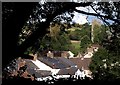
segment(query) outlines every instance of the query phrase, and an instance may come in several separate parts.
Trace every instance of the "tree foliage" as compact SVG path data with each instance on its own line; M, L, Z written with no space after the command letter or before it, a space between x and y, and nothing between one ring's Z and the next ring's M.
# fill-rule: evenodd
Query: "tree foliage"
M60 22L64 19L65 23L70 22L71 18L73 17L72 12L75 11L83 14L96 16L102 20L103 20L104 23L110 27L110 29L111 37L110 35L108 40L108 38L103 42L103 46L105 46L108 51L113 53L111 59L115 61L117 56L119 60L120 50L119 51L120 46L120 22L120 2L101 2L95 3L91 2L69 3L62 2L58 3L51 2L51 3L46 2L45 4L31 3L3 3L3 13L2 11L3 19L2 17L3 23L3 27L4 31L3 35L5 36L4 40L3 38L4 46L3 52L4 50L3 57L4 68L9 62L10 61L19 56L23 57L27 57L29 55L24 55L24 54L29 47L33 48L33 46L36 50L35 52L41 47L43 47L38 44L48 31L47 29L48 29L51 23L56 22ZM85 6L89 6L97 13L91 13L76 9L76 7L87 7ZM29 33L30 31L30 35L27 34L27 36L23 36L25 40L24 40L19 43L18 42L21 37L20 36L23 32L21 34L22 29L26 29L24 30L30 29ZM70 17L65 16L66 14L64 13L67 13L71 15ZM109 20L113 21L112 25L110 24L108 20ZM66 40L61 36L62 37L58 40L62 39ZM101 16L101 12L105 14ZM115 70L118 69L116 65ZM100 72L104 72L106 71L101 71L99 68ZM63 43L63 41L59 41L62 43ZM27 23L27 27L25 26ZM25 35L27 32L26 30L26 32Z
M99 52L96 52L92 58L92 61L90 65L90 68L93 73L92 73L95 78L95 79L102 80L109 80L109 81L113 80L120 79L119 69L120 70L119 68L120 64L119 60L120 61L119 57L118 56L114 56L111 52L110 54L109 51L102 47L97 51Z
M80 46L81 48L80 49L81 53L85 53L87 49L87 47L89 47L91 43L91 41L89 37L88 36L84 36L81 40Z
M70 50L71 46L71 43L67 33L64 33L66 32L62 30L66 28L64 27L63 26L63 25L55 23L55 24L50 26L49 31L50 29L50 33L48 33L44 36L42 40L42 45L40 42L39 45L43 46L43 47L46 51L48 47L49 49L50 50L65 51L66 49L66 51Z

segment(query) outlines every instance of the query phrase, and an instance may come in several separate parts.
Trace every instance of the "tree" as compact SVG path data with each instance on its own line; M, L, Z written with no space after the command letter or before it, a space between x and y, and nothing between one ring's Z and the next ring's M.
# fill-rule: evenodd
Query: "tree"
M80 31L81 33L81 31L76 28L72 28L74 29L74 31L70 31L69 34L68 34L71 40L78 40L79 42L81 35ZM79 29L80 29L80 28L79 27Z
M23 6L23 3L4 3L2 6L3 6L3 28L8 30L7 31L7 33L4 33L4 36L6 36L4 40L5 44L4 42L5 49L3 49L4 53L3 55L4 55L3 67L7 65L9 61L19 56L26 57L29 55L24 55L25 51L29 48L34 46L35 47L37 48L38 47L38 43L48 31L46 30L48 29L51 22L62 21L63 19L67 21L70 21L71 19L66 17L66 18L62 16L61 15L67 12L67 13L71 14L71 18L72 16L71 12L75 11L83 14L97 16L101 18L107 25L108 23L107 21L108 19L114 21L115 23L113 27L111 27L111 30L116 30L116 29L113 28L118 25L118 29L117 30L119 30L119 10L119 2L117 3L97 3L97 4L91 2L87 2L75 3L76 2L70 3L62 3L64 2L58 3L54 3L54 2L52 3L39 4L37 3L30 3L26 5L26 3L25 2ZM25 38L25 41L20 44L18 44L19 34L24 26L25 21L27 24L27 20L29 22L28 25L29 26L35 24L35 28L30 35ZM104 15L100 15L100 13L93 13L86 12L79 10L76 9L76 7L85 7L87 6L91 6L97 12L97 10L102 12L105 13L105 17ZM116 34L120 33L116 31L113 32L113 35L117 36ZM9 6L12 9L16 9L14 10L9 10L8 12ZM6 54L6 49L8 49L7 52ZM96 6L97 5L98 8L95 8ZM111 13L112 9L114 9L113 12L112 11ZM12 12L10 15L9 13L12 11ZM30 13L32 15L29 17ZM115 15L113 14L115 11ZM36 23L36 24L34 23L35 21ZM7 29L9 28L11 28L11 29ZM12 28L14 30L11 30ZM22 9L21 7L22 4ZM32 9L35 8L34 10ZM13 39L15 40L10 40ZM12 6L10 5L12 4ZM6 32L5 30L4 32ZM6 59L7 57L7 61ZM10 16L7 16L8 15Z
M93 70L93 75L100 80L108 80L110 81L115 80L119 80L120 78L119 79L120 74L119 76L119 69L120 71L119 67L118 69L120 61L119 58L120 54L118 53L120 52L118 46L119 48L119 36L120 30L119 32L120 26L119 27L120 19L119 21L120 14L116 12L120 11L120 7L118 7L119 5L118 6L119 1L118 3L115 2L111 3L98 3L100 6L97 8L106 14L108 18L109 17L113 19L115 19L115 18L119 20L113 20L114 22L113 21L112 25L107 21L108 20L101 17L98 18L102 19L109 27L109 35L105 38L107 39L103 40L102 44L104 47L106 51L103 52L106 52L105 54L100 56L100 55L100 54L104 54L102 53L96 55L96 54L93 56L97 57L99 57L97 56L102 57L106 54L108 54L104 57L106 58L105 62L104 60L102 61L102 59L101 59L98 61L102 63L102 67L100 69L99 63L98 65L93 61L97 61L99 59L95 59L93 58L92 66L94 64L93 68L96 67L95 70L96 72L100 72L99 73L95 73L95 75ZM95 10L95 9L92 5L91 7ZM113 12L115 13L117 14L113 14ZM100 51L101 50L97 51L100 52ZM103 62L104 61L104 65ZM105 67L107 68L104 68Z
M56 22L55 25L51 26L50 27L49 29L50 31L51 32L46 35L45 36L43 39L42 43L45 45L43 46L46 47L47 50L47 46L45 46L48 42L49 42L49 48L48 46L49 50L53 50L64 51L62 50L66 51L64 50L69 50L71 46L71 43L69 38L67 34L68 33L64 33L66 32L61 30L63 30L63 27L60 23L59 26Z
M38 3L13 3L3 2L2 5L2 20L3 34L4 38L3 36L3 59L2 57L3 61L3 65L2 63L3 67L2 65L3 68L8 64L12 61L10 60L12 60L17 57L18 56L16 56L18 52L16 51L18 50L17 45L19 34L21 32L22 28L27 20L30 14L32 14L32 10L34 9L37 4Z
M101 25L100 27L96 26L95 27L93 32L94 36L94 43L101 44L102 44L102 43L107 37L108 36L107 31L109 31L108 27L106 26Z
M19 56L25 56L27 57L29 55L24 55L24 53L29 47L34 46L35 46L35 44L38 40L38 38L42 38L47 32L47 30L46 30L49 26L52 21L54 21L54 22L59 20L63 18L57 18L62 16L58 16L63 13L72 11L75 7L80 6L87 6L92 3L64 3L60 2L62 3L47 3L43 4L33 3L3 3L3 28L9 30L8 33L3 33L5 34L3 35L7 37L5 37L4 42L6 42L7 43L3 45L7 47L3 51L6 52L6 49L8 49L7 51L7 55L6 53L4 53L4 62L3 67L7 65L9 61L10 61L15 58ZM23 41L20 45L16 44L18 43L19 36L19 32L20 33L23 26L26 21L29 21L28 25L34 24L32 23L35 22L39 22L36 25L35 29L36 30L32 31L31 35L27 36L27 37L24 42ZM6 57L6 56L10 56L11 57L7 57L8 58L6 61ZM12 38L15 40L8 40L9 39L10 39ZM9 29L7 28L13 28L13 30ZM8 9L11 8L11 10ZM45 20L45 22L42 21ZM10 43L9 41L10 41L12 42ZM35 8L34 10L32 9ZM12 50L9 49L11 49L12 47ZM22 4L22 8L21 6ZM72 8L71 6L72 4ZM30 15L31 13L31 17ZM7 34L7 36L5 35Z
M84 52L88 49L87 48L91 43L91 42L90 38L86 35L83 37L82 37L80 45L80 50L82 53L86 53Z
M118 79L120 79L119 69L120 71L119 66L119 61L120 59L117 59L120 57L116 56L115 56L111 53L109 53L109 51L102 47L93 55L92 60L92 61L89 67L90 67L91 72L92 70L93 77L95 77L95 79L102 80L112 81Z

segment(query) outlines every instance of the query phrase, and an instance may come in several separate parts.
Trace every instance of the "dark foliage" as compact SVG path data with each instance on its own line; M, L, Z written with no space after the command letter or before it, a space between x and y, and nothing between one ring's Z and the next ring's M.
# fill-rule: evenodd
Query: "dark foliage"
M3 10L2 14L3 18L2 17L3 33L3 64L3 68L6 67L9 62L17 57L28 57L28 55L24 55L24 52L30 47L35 45L38 40L38 39L42 39L45 34L47 33L47 29L52 21L57 22L55 21L60 21L60 19L64 16L57 16L67 12L71 12L75 11L83 14L97 16L101 19L108 25L111 27L110 28L110 30L112 34L111 38L105 42L104 43L108 50L113 51L111 52L116 53L118 54L114 56L119 56L120 50L119 51L120 45L120 25L119 27L120 19L120 2L111 4L107 3L101 3L95 4L95 5L90 2L87 3L47 3L43 5L44 11L38 3L2 3L2 10ZM38 24L36 24L36 28L30 36L26 38L26 39L22 44L18 45L18 43L19 35L23 27L30 17L29 17L30 15L36 19L38 18L38 15L47 20L44 22L42 22L38 20ZM100 13L96 12L97 14L92 13L88 13L80 10L75 9L75 7L79 7L79 6L83 7L87 6L91 6L94 10L98 10L104 12L106 16L100 15ZM19 78L12 78L14 79L3 80L4 83L2 84L6 85L10 84L11 81L11 84L15 84L20 83L20 84L25 83L20 81L23 81L30 82L30 79L26 80ZM87 84L89 83L85 81L74 81L76 82L69 80L58 80L61 82L66 84L69 82L72 84L77 84L81 83L82 84L83 82ZM106 21L109 20L115 21L114 22L114 24L110 26L110 23ZM40 8L38 12L36 13L33 12L33 9L38 9L36 8ZM38 84L37 80L30 84ZM97 82L101 84L102 84L106 82L108 83L107 81L100 83L100 81ZM94 6L96 5L99 7L95 9ZM92 80L94 81L89 81L92 83L96 80ZM69 21L72 19L68 18L68 22ZM43 81L42 84L45 84ZM111 83L112 81L108 82ZM65 16L64 19L66 19ZM59 84L61 83L56 83Z
M32 11L34 7L35 7L37 3L14 3L10 2L12 3L3 2L2 5L3 6L2 9L2 20L3 36L4 36L3 39L3 64L2 64L4 68L11 60L15 59L15 57L17 54L17 50L18 50L17 46L17 42L19 38L18 39L19 32L20 34L21 29L24 25L28 18L31 13L32 15Z
M74 8L78 6L87 6L92 3L81 3L77 4L73 3L47 3L43 5L41 5L37 3L19 3L15 2L17 3L2 3L3 9L2 7L3 14L2 12L3 19L2 17L3 25L3 37L4 35L3 42L4 42L3 45L4 46L3 53L3 59L4 63L3 61L4 68L10 61L19 56L26 57L26 58L29 56L25 56L24 53L29 47L33 46L38 39L38 38L42 38L47 32L46 28L47 30L48 26L49 28L50 22L54 21L59 18L55 18L56 16L61 14L67 12L73 11ZM20 45L16 44L18 43L19 35L20 31L21 33L22 28L28 20L30 15L31 15L31 19L33 16L33 20L39 19L38 20L38 24L36 24L36 30ZM46 21L45 22L41 22L41 19L46 19ZM37 9L37 11L34 11L33 13L33 9ZM41 18L38 18L38 16L41 16ZM6 59L7 57L7 61Z

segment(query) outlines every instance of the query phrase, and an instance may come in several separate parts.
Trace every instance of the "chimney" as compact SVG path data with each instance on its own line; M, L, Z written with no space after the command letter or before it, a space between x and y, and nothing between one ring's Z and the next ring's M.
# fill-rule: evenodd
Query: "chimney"
M50 50L49 52L48 50L47 57L49 57L53 58L53 54Z
M37 54L33 55L34 54L30 54L28 55L33 56L33 60L36 61L37 59Z
M34 58L33 60L36 61L37 59L37 53L36 55L35 53Z

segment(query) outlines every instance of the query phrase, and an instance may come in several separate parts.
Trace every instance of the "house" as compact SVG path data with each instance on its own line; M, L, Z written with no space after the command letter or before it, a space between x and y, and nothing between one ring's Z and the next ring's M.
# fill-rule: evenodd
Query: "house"
M60 78L69 78L71 76L75 76L76 73L78 69L79 68L73 67L69 68L66 68L62 69L57 73L57 77Z
M83 57L83 54L79 53L78 54L76 57L73 58L79 58Z
M82 78L83 77L84 79L85 76L83 72L84 71L81 71L75 63L68 59L63 57L57 57L53 58L47 57L39 57L38 60L42 62L44 62L44 64L45 64L51 68L52 76L55 76L53 77L58 79L59 78L67 78L71 76L75 77L76 78L81 77Z
M82 78L80 79L85 79L86 74L85 74L84 70L80 70L78 69L74 76L75 76L76 79Z
M17 76L18 75L25 78L30 78L31 80L35 80L36 79L37 81L37 78L41 78L42 81L43 79L42 78L46 79L48 77L52 75L52 72L47 70L42 69L44 70L42 70L37 66L33 63L33 61L37 61L38 60L33 58L33 60L27 59L22 59L20 56L17 60L16 58L16 64L14 65L15 67L16 68L12 70L10 76ZM11 67L9 66L8 66L9 68ZM36 57L35 55L34 57Z
M92 57L94 52L97 52L100 46L99 44L92 44L91 46L87 48L87 52L85 53L84 58L91 58Z
M78 70L79 68L82 73L83 71L83 75L89 77L91 77L91 72L89 68L90 62L91 62L91 58L87 58L81 57L83 58L70 58L70 60L76 64L78 68Z
M75 64L69 60L63 57L57 57L53 58L47 57L40 57L38 58L39 62L44 63L44 67L41 63L41 65L39 64L40 65L39 68L43 70L43 69L46 70L50 70L52 73L52 75L57 75L58 72L62 69L74 67L76 67L76 64ZM37 63L36 64L38 67ZM46 65L46 66L45 67L45 65ZM42 68L43 67L45 68Z
M39 80L40 81L48 79L46 78L52 75L52 72L46 69L47 68L43 69L39 68L40 67L35 64L39 62L36 58L36 60L33 60L25 59L27 67L26 71L27 73L32 79L32 81L34 77L34 80ZM33 61L38 61L36 63ZM26 77L25 75L24 77ZM41 64L40 63L40 65L41 65ZM43 66L43 68L44 68L44 67Z
M98 50L100 47L100 45L98 44L94 44L90 47L92 47L94 52L98 51Z
M48 79L51 75L51 71L41 70L29 69L27 69L27 72L33 76L35 80L41 81L46 80L47 80L47 77Z
M73 58L74 56L74 54L70 51L68 51L69 55L69 58Z
M16 65L17 70L14 72L13 76L17 75L15 76L19 75L18 74L23 77L26 78L31 78L31 80L35 80L33 79L40 81L49 79L53 78L50 76L53 76L55 78L67 78L71 76L69 75L75 75L76 71L77 71L77 67L76 64L75 64L69 60L63 57L57 57L53 58L49 57L38 57L35 55L32 57L36 57L31 60L30 59L26 59L18 58L17 61L17 67ZM31 53L30 55L32 55ZM16 71L16 75L15 73Z
M31 78L31 80L36 80L40 81L54 78L58 79L61 78L67 78L71 76L74 76L75 78L82 77L84 77L80 75L83 74L75 63L68 59L63 57L53 57L55 58L47 57L37 57L35 56L37 55L33 56L34 57L33 60L27 59L18 59L18 63L16 73L17 71L19 75L25 78Z
M88 48L90 47L87 48L87 53L84 54L84 58L91 58L93 55L94 51L92 47Z
M80 71L82 71L79 73L79 75L81 75L81 72L84 77L84 74L88 77L92 78L91 74L93 73L90 71L89 66L91 62L91 58L92 58L94 52L98 51L99 48L101 46L97 44L92 44L90 47L87 48L87 52L83 55L79 53L76 58L70 58L71 61L74 62L77 65L78 69L80 69ZM82 72L83 72L83 73ZM77 74L78 75L78 74Z
M67 78L71 76L77 77L75 76L79 77L77 76L82 77L84 76L81 76L81 72L83 75L82 71L79 70L77 65L70 60L66 58L62 57L53 57L55 58L47 57L38 57L36 61L31 60L38 68L39 66L39 70L45 71L43 70L51 72L51 74L54 78L58 79L59 78ZM39 80L40 80L41 76L40 78L36 78Z

